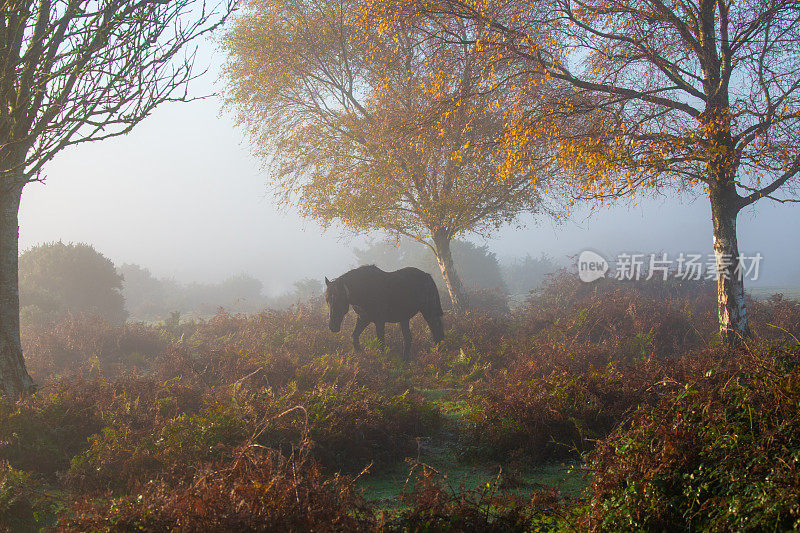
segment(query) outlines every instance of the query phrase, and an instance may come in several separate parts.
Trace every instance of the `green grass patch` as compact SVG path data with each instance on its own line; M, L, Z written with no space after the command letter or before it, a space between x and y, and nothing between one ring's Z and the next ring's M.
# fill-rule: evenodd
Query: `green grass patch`
M550 463L537 465L516 463L512 465L501 466L497 461L463 461L462 441L468 415L475 409L475 404L462 397L459 389L442 388L438 389L417 389L416 391L427 400L436 404L447 423L436 436L418 441L418 456L374 472L369 472L360 478L357 484L364 493L366 499L380 509L389 511L406 508L399 498L404 491L412 490L416 482L416 472L410 473L415 465L427 465L444 476L446 486L455 491L500 483L503 489L525 498L542 489L556 487L565 498L577 498L587 485L579 463Z

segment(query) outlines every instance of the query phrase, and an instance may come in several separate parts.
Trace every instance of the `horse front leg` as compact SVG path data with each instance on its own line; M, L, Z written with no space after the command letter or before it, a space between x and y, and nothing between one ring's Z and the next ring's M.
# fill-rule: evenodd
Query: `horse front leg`
M386 346L385 341L385 322L375 321L376 336L379 342L381 349L385 349Z
M370 322L360 316L358 316L356 324L352 336L353 340L353 344L354 350L358 352L363 351L359 341L360 336L369 323Z
M403 360L408 362L411 358L412 352L412 337L410 329L409 321L401 321L401 327L403 338L404 343L403 354Z

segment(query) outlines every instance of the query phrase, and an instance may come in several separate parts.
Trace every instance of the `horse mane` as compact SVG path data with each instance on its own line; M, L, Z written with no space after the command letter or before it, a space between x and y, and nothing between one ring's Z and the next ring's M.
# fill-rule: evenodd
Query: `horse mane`
M347 272L336 278L345 281L354 275L357 275L361 273L372 272L385 272L374 264L370 264L366 265L362 265Z
M368 270L377 270L382 271L381 269L374 264L368 264L366 265L362 265L352 270L351 271L351 272L355 271Z

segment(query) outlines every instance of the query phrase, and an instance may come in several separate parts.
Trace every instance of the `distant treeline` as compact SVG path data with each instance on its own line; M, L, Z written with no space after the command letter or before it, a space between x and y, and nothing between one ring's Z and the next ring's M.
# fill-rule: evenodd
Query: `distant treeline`
M247 274L233 276L219 283L182 283L170 278L157 278L147 268L134 264L127 264L117 267L90 245L56 242L41 245L25 251L20 257L20 296L22 321L52 322L68 314L98 315L111 324L120 324L129 319L139 321L159 321L212 316L222 309L231 313L253 313L265 308L281 309L322 296L322 279L302 279L295 282L290 290L279 296L265 296L263 282ZM561 266L545 255L535 258L529 256L504 264L486 247L463 241L455 241L453 247L454 261L467 289L475 293L489 292L502 299L511 294L525 294L540 285L547 275ZM447 294L435 256L423 245L408 240L396 244L383 242L373 243L363 249L354 249L355 265L374 264L387 270L415 266L433 274L446 303Z
M299 302L307 301L321 294L322 290L322 282L314 279L303 279L294 283L293 289L280 296L268 296L263 293L264 286L261 281L247 274L234 275L217 284L197 283L184 284L169 278L155 278L148 269L134 264L125 264L117 269L123 280L123 295L126 307L133 318L146 321L161 320L177 311L187 317L203 317L215 315L221 308L230 313L252 313L267 308L283 309Z

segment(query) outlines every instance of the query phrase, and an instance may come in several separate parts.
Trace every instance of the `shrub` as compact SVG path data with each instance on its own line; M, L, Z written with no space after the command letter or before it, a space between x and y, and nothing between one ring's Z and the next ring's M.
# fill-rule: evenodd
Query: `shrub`
M590 283L582 283L576 275L567 271L562 271L538 290L532 293L526 304L526 320L533 333L543 333L551 340L567 346L597 346L611 351L617 359L647 355L666 356L677 355L703 346L714 336L716 320L716 288L707 282L684 281L673 279L661 280L656 278L634 282L603 279Z
M479 401L478 407L471 412L467 444L471 446L470 455L478 455L506 461L524 455L535 463L578 457L581 453L591 449L595 440L607 434L623 416L626 409L641 399L641 395L625 390L622 383L613 382L600 373L589 376L571 376L565 373L555 373L544 378L518 382L498 381L485 392L472 399ZM627 396L621 406L613 404L612 395Z
M220 314L211 319L160 325L111 326L97 319L72 316L49 328L25 329L26 356L42 386L37 394L16 403L0 399L0 512L16 518L18 527L41 527L57 513L60 499L72 508L61 514L61 529L199 529L212 511L220 517L218 528L250 527L269 516L289 528L353 528L387 530L554 529L577 519L585 529L668 528L680 522L697 529L751 529L792 527L796 521L798 443L797 410L799 302L778 297L749 302L755 337L751 349L728 354L716 341L716 307L713 286L658 281L636 284L608 280L587 284L563 272L529 298L527 306L510 313L470 312L458 317L445 316L446 340L430 349L428 328L420 317L411 322L419 358L410 364L400 361L400 328L387 330L388 351L378 349L371 329L365 335L366 352L353 354L348 333L330 333L324 308L311 305L249 316ZM592 487L586 508L568 508L550 492L537 493L534 503L497 491L495 484L472 491L446 489L443 479L424 479L404 497L408 508L376 521L339 472L356 473L372 462L375 469L389 468L404 458L443 448L450 452L522 465L579 456L591 451ZM449 420L426 398L439 397ZM435 438L430 447L420 445L420 437ZM299 513L310 509L306 523Z
M591 455L590 468L594 475L591 485L591 497L586 516L586 525L592 529L609 530L652 530L771 531L797 529L800 525L800 348L762 348L731 353L720 349L715 354L716 362L690 380L675 383L671 390L657 405L640 408Z
M65 478L72 487L87 491L124 491L149 480L159 478L171 483L192 477L200 463L229 458L231 449L245 441L249 435L246 415L234 405L209 405L196 413L182 413L172 418L155 419L148 425L130 424L123 416L110 421L101 431L90 438L90 446L85 452L74 457ZM167 396L161 406L171 403L174 398Z
M47 395L40 393L17 404L0 398L0 458L15 468L53 478L57 472L62 471L68 466L70 457L86 449L88 437L103 427L95 405L98 395L94 388L97 384L80 381L70 386L61 386Z
M297 453L286 457L276 451L249 446L237 449L233 460L225 463L206 463L202 469L190 482L174 487L159 481L149 482L129 496L109 500L85 499L75 502L70 512L62 518L59 527L64 530L139 531L152 532L177 530L189 532L210 531L366 531L372 520L349 478L336 476L326 478L307 454L307 447L301 444Z
M372 462L380 467L416 453L417 437L434 435L442 425L442 416L432 404L409 392L393 396L388 396L357 386L320 384L314 389L304 392L296 392L277 399L270 409L279 411L302 405L305 416L288 416L275 418L266 424L258 440L265 446L284 448L290 443L306 435L315 443L311 453L330 471L359 471Z
M32 501L31 481L30 474L12 468L7 461L2 461L0 465L0 530L7 531L32 530L36 525L36 519L34 515L34 505Z
M87 244L65 244L60 241L37 246L24 251L19 258L19 287L21 307L35 307L39 310L28 318L64 317L71 313L98 316L110 323L123 325L127 317L122 294L122 276L117 273L112 262Z

